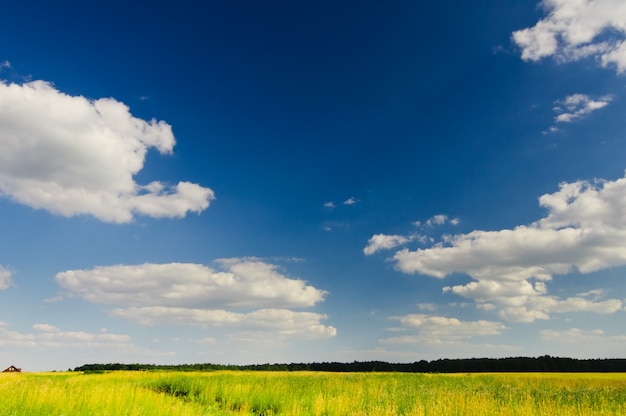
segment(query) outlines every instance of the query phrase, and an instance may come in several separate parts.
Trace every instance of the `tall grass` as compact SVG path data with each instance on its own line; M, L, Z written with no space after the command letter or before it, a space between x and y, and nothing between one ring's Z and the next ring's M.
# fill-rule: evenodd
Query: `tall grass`
M551 373L443 375L392 373L346 373L217 371L209 373L151 372L118 372L102 374L62 373L0 375L0 415L63 415L68 416L101 415L311 415L315 416L364 415L370 416L393 415L626 415L626 374L557 374Z
M138 373L87 375L81 375L70 373L43 373L39 374L20 374L0 375L0 416L71 416L75 415L106 416L121 415L145 416L149 415L160 416L178 415L182 416L203 415L214 415L199 404L182 401L170 395L157 393L141 386L146 380L146 374Z

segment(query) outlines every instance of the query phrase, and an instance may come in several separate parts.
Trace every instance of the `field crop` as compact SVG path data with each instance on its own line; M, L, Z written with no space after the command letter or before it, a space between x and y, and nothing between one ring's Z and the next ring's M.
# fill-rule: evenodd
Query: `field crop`
M544 373L452 374L273 372L217 371L213 372L115 372L99 374L67 373L44 373L0 374L0 416L62 415L66 416L179 415L369 415L604 415L626 415L626 373Z

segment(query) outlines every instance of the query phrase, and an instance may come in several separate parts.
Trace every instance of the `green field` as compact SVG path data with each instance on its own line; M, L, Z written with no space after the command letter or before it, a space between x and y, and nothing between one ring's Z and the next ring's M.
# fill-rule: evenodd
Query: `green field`
M499 415L626 415L626 373L533 373L461 374L356 373L215 371L211 372L114 372L99 374L84 374L80 372L0 374L0 415L24 416L45 415L65 416L82 415L104 416L141 415L155 416L196 415Z

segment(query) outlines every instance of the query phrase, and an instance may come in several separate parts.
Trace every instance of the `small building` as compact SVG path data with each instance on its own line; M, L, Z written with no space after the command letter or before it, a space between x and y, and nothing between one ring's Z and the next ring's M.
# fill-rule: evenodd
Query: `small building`
M3 371L4 372L21 372L21 368L18 368L12 365Z

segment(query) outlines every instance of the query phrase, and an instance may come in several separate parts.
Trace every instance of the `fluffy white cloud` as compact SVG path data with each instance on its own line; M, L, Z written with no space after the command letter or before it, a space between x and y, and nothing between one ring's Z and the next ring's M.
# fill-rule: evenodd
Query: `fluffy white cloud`
M465 340L477 336L499 335L508 328L503 324L498 322L482 320L476 321L463 321L453 318L420 314L411 314L403 316L397 317L392 317L392 319L399 321L404 329L417 331L418 335L410 335L386 338L380 341L389 344L411 344L415 343L438 344L446 342Z
M612 99L612 96L605 96L595 100L591 99L588 95L582 94L574 94L568 96L564 99L556 102L557 106L554 110L560 113L555 119L556 123L567 122L571 122L602 108L609 104Z
M143 167L147 150L153 147L163 154L172 153L175 142L171 127L163 121L145 121L132 116L127 106L111 98L89 100L81 96L71 96L58 91L49 82L35 81L23 85L0 83L0 194L22 204L65 216L89 214L103 221L121 223L131 221L136 214L158 217L183 217L189 212L200 212L207 208L214 195L212 190L190 182L181 182L172 186L157 181L146 185L137 184L133 178Z
M450 236L443 242L428 248L411 251L405 248L396 252L392 259L396 262L396 268L405 273L418 273L441 278L456 272L467 274L475 280L467 284L444 288L444 290L477 301L485 310L498 308L502 317L510 320L528 322L537 319L548 319L551 313L560 313L578 310L599 313L613 313L621 308L623 301L615 299L599 300L598 291L591 300L581 296L563 299L548 296L545 281L550 281L553 275L564 275L574 272L585 274L611 267L626 265L626 177L613 181L562 183L558 192L541 196L538 203L549 211L545 217L531 224L498 231L474 231L469 233Z
M6 289L11 285L12 277L12 272L9 270L5 268L0 265L0 290Z
M288 278L278 271L278 266L252 258L234 258L217 260L220 271L203 265L185 263L126 265L99 267L89 270L72 270L56 274L56 281L71 295L77 295L91 302L129 306L112 310L111 315L148 325L159 324L183 324L222 328L241 335L247 333L284 338L315 339L331 337L337 333L335 328L320 323L328 317L316 313L290 311L288 307L310 307L323 300L326 292L315 288L301 280ZM236 312L222 308L261 308L251 311ZM247 334L246 338L256 338Z
M230 259L217 261L222 270L216 270L200 264L184 263L125 265L98 267L88 270L74 270L58 273L55 278L59 285L71 293L82 297L90 302L112 304L142 306L169 306L252 307L309 307L322 300L326 292L315 288L298 279L291 279L278 272L278 266L253 259Z
M146 325L159 324L197 325L235 329L241 331L260 331L272 333L276 336L292 338L317 339L336 336L336 329L331 326L325 326L319 322L328 318L324 315L308 312L296 312L284 309L261 309L246 313L239 313L223 310L215 310L173 307L155 307L141 307L119 308L112 311L112 315L132 320Z
M426 221L426 225L432 226L433 225L440 225L445 223L447 219L447 215L439 214L432 217L428 220Z
M354 205L358 202L357 201L354 197L351 197L349 198L342 203L345 205Z
M587 57L596 57L602 66L606 67L610 66L615 67L618 73L626 72L626 1L618 0L543 0L540 4L548 15L533 27L513 32L513 40L522 50L522 59L536 61L546 57L553 57L558 61L572 61Z
M386 250L394 248L398 246L406 243L410 241L410 239L406 237L398 235L374 234L368 241L368 245L363 249L364 255L370 255L375 253L381 250Z
M363 249L364 255L371 255L382 250L389 250L408 243L412 241L417 241L423 244L431 243L435 240L431 237L417 233L413 233L407 236L397 235L375 234L368 241L368 245ZM426 227L431 228L435 226L448 224L457 226L461 221L457 218L451 218L445 214L436 214L424 222L423 225L421 221L415 221L411 223L415 226L423 228Z
M81 331L63 331L58 328L48 324L36 324L33 327L37 332L25 334L9 330L8 325L0 321L0 346L7 347L36 347L59 348L71 347L102 348L114 348L121 349L136 348L130 342L130 336L121 334L105 333L92 333Z
M484 304L481 299L475 299L471 293L463 293L467 286L457 286L444 288L460 295L472 298L478 302L480 306L487 310L499 307L499 315L506 320L516 322L531 322L538 319L549 319L551 313L586 312L605 314L612 314L622 309L622 301L615 299L602 300L596 299L590 300L579 296L562 299L546 295L547 291L538 291L526 294L512 293L509 298L500 293L494 293L494 297Z

